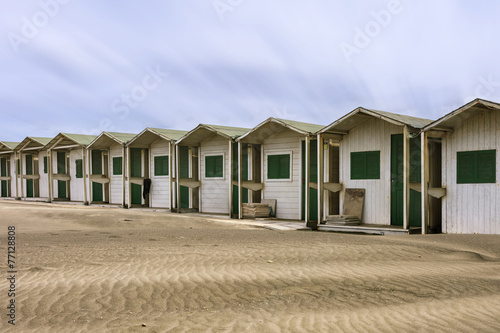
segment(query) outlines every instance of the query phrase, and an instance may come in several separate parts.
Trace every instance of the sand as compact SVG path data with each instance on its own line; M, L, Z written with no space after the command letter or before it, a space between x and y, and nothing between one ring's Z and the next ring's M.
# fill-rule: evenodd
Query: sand
M489 235L438 235L374 236L305 231L275 231L236 223L220 222L206 217L136 210L8 201L0 201L1 264L0 268L2 309L0 331L33 332L361 332L500 332L500 237ZM16 225L16 305L16 326L7 323L7 255L6 241L8 225Z

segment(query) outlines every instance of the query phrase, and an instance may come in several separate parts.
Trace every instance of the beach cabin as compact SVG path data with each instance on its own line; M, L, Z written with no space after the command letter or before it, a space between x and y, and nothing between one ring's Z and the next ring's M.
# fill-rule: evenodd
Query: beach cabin
M187 131L152 128L146 128L131 140L127 143L127 160L129 165L127 175L129 180L128 185L128 207L143 207L171 209L173 206L174 196L172 195L174 187L173 182L174 173L172 162L175 161L175 155L174 142L187 133Z
M363 108L359 107L319 131L317 138L323 148L318 151L321 178L318 186L320 193L320 204L318 208L321 222L325 222L329 215L343 214L342 208L344 203L346 189L362 189L364 193L364 205L362 210L361 223L366 224L401 226L406 230L412 227L421 227L421 203L420 188L421 170L420 166L421 154L419 133L422 128L431 123L431 120Z
M19 197L23 200L48 201L49 200L48 179L48 160L47 151L43 148L50 142L51 138L37 137L26 137L15 149L18 155L20 166L20 174L18 174L18 181L20 185Z
M179 177L177 184L178 198L178 206L182 209L190 209L205 213L227 214L231 216L238 213L237 198L237 148L236 139L251 129L246 128L201 124L176 141L179 158L176 165Z
M18 165L17 156L15 149L20 142L12 142L0 141L0 198L18 198L19 183L17 181L17 170L16 166Z
M269 118L236 140L242 146L240 160L243 156L243 152L248 151L250 163L248 174L248 180L243 179L244 170L240 169L242 177L238 179L238 191L250 191L249 197L257 203L264 199L276 199L275 216L282 219L304 220L308 222L318 220L317 165L317 146L316 133L325 126L275 118ZM243 202L239 200L240 208Z
M88 194L89 188L87 171L89 167L86 147L97 137L93 135L58 133L45 147L48 155L49 169L49 201L66 201L88 203L89 198Z
M123 161L127 161L126 148L126 144L136 136L136 134L127 133L109 132L105 131L95 138L87 147L88 154L90 162L89 172L90 182L90 204L104 204L119 205L126 208L128 202L128 181L127 174L128 170L127 166L128 164Z
M443 233L477 234L500 234L500 169L498 165L498 150L500 146L500 104L480 99L476 99L426 126L423 130L423 139L424 145L427 149L423 152L423 173L424 185L422 189L425 199L422 206L422 224L429 229L439 227Z

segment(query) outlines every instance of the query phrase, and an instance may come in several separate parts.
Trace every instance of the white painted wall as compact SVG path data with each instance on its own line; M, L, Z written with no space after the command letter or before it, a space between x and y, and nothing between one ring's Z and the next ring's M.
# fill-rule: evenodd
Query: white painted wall
M11 197L17 197L21 195L21 191L19 178L17 178L16 173L17 168L16 167L16 158L17 154L12 154L10 155L10 159L11 183L10 181L11 187ZM18 186L18 192L16 192L16 183Z
M150 171L149 169L150 178L152 182L151 186L150 199L150 207L161 208L170 208L170 176L154 176L154 156L169 156L169 142L162 139L160 139L151 144L150 149L150 153L151 159L149 163ZM170 159L168 163L171 163Z
M129 174L128 173L128 164L126 159L123 155L122 146L117 143L109 146L109 166L108 166L110 182L109 185L110 194L109 195L110 204L117 204L121 205L123 201L122 190L123 186L123 182L122 175L113 175L113 157L122 157L122 162L125 167L125 175ZM128 202L128 182L126 179L125 184L125 204L129 203Z
M76 165L75 161L78 159L83 159L82 154L82 149L76 149L70 151L69 156L69 173L71 178L70 183L70 201L84 201L84 191L83 187L84 183L84 178L76 178ZM87 196L89 199L89 189L87 186ZM85 161L87 165L86 164L87 170L88 173L88 161Z
M230 176L229 145L229 141L219 136L202 142L200 149L201 163L201 211L205 213L218 213L229 214L229 182L231 181ZM210 155L223 155L224 164L223 179L205 178L205 157Z
M41 198L47 198L49 197L48 184L48 165L47 166L47 173L44 173L44 159L47 155L47 151L40 151L38 155L38 165L40 178L39 181L39 193Z
M500 147L500 111L484 111L463 122L461 126L446 135L443 139L442 151L443 155L442 162L442 185L447 188L447 193L442 202L442 215L442 233L491 234L500 234L500 174L498 166L498 147ZM461 151L482 150L490 149L497 149L497 157L496 184L457 184L457 152Z
M365 200L363 212L362 222L368 224L377 224L390 225L391 207L391 134L402 134L403 128L381 120L373 118L368 120L351 130L348 135L344 135L343 139L340 143L340 180L343 184L345 188L365 188ZM350 180L350 156L351 152L370 151L376 151L380 149L380 179L376 180ZM344 196L344 191L340 192L340 209L342 214Z
M277 199L276 210L276 217L282 219L301 219L301 143L304 137L297 133L286 129L271 136L264 140L261 146L263 153L263 168L262 179L264 183L264 189L262 192L262 199ZM291 180L267 180L267 154L286 154L291 153Z

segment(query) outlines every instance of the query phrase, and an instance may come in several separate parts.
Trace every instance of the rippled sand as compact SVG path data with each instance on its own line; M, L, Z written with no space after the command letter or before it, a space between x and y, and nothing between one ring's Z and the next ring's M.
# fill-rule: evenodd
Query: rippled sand
M8 325L6 316L2 315L0 331L39 332L375 332L500 332L500 237L484 235L368 236L305 231L274 231L237 224L217 222L201 217L122 209L0 201L1 253L7 258L5 241L8 225L16 225L17 231L18 293L16 299L18 306L15 330ZM1 260L0 272L7 277L6 260ZM1 299L5 299L7 284L2 282Z

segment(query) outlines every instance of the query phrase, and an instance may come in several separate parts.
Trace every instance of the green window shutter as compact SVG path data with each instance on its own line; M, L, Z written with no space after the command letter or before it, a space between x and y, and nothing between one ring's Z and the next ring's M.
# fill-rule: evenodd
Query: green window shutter
M281 155L268 155L267 164L267 179L290 179L290 154L283 154Z
M122 162L122 158L121 156L119 157L113 157L112 161L113 167L113 175L122 175L122 166L123 168Z
M26 155L25 158L26 165L25 167L26 175L33 175L33 157L30 153L30 155Z
M351 152L351 179L366 179L366 154L363 152Z
M75 159L76 169L76 178L83 178L83 160L81 159L77 159L76 161Z
M421 140L419 135L418 137L410 139L410 182L417 182L417 183L421 181Z
M92 150L92 174L97 175L101 175L103 174L102 165L102 151L100 150Z
M180 168L179 172L180 178L189 178L189 147L187 146L180 146L179 149L179 168Z
M168 160L168 156L155 156L154 159L154 175L157 176L167 176L169 173Z
M369 151L371 152L366 152L366 179L380 179L380 151Z
M6 158L1 158L0 161L0 176L2 177L6 177L7 175L7 162Z
M485 151L481 151L475 152L477 156L477 162L476 160L477 165L476 169L477 173L476 183L496 183L496 150L487 150Z
M44 167L43 171L45 175L46 174L48 173L48 157L46 156L44 156L43 161L43 169Z
M16 158L17 170L17 175L20 175L21 174L20 167L20 162L19 158Z
M475 168L475 164L476 156L475 152L457 152L457 184L474 183L475 181L475 175L476 173Z
M57 174L66 174L66 153L64 152L57 152Z
M131 177L142 177L142 156L141 149L139 148L131 148L130 151L130 169Z
M205 177L209 178L214 177L223 177L223 157L222 155L218 155L216 156L206 156L205 159Z

